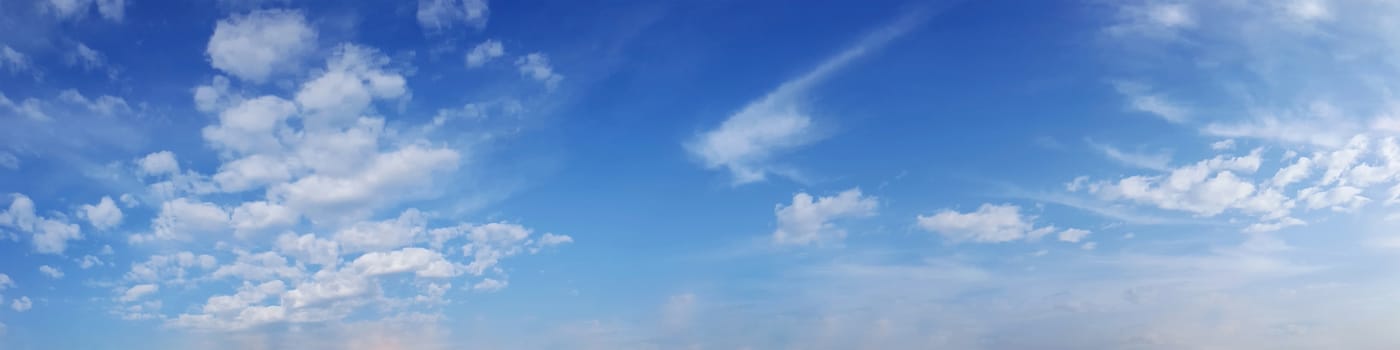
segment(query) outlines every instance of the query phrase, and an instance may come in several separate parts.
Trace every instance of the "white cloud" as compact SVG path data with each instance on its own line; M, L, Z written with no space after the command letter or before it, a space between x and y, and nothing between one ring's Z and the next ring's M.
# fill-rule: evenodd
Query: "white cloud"
M125 290L119 300L127 303L136 301L145 296L158 292L160 288L155 284L140 284L131 287Z
M137 160L137 164L141 173L149 176L168 175L178 174L180 170L179 165L173 152L169 151L159 151L147 155Z
M1233 150L1236 146L1235 140L1231 139L1224 140L1218 141L1211 144L1211 149L1217 151L1222 151Z
M92 226L100 230L106 230L119 226L123 218L123 213L109 196L103 196L97 205L82 205L80 209L84 216Z
M338 263L341 250L339 244L335 241L319 238L312 234L298 235L288 233L279 236L276 242L276 247L279 252L305 262L321 265L325 267L335 267Z
M20 162L17 156L12 153L8 152L0 151L0 168L4 168L12 170L19 170Z
M1090 145L1097 149L1110 159L1133 167L1163 171L1169 169L1171 158L1170 154L1164 153L1153 154L1126 152L1109 145L1096 143L1090 141Z
M794 196L791 204L786 206L779 204L775 210L779 226L772 235L773 242L779 244L801 245L840 240L845 237L846 232L831 222L836 220L867 217L875 215L878 207L878 200L873 197L863 196L859 189L851 189L834 196L816 198L806 193L799 193Z
M1246 156L1228 158L1221 156L1171 170L1167 175L1153 176L1131 176L1115 182L1098 182L1088 186L1089 191L1107 200L1125 199L1156 206L1163 209L1188 211L1204 216L1215 216L1230 208L1240 208L1256 191L1256 187L1247 179L1239 177L1235 172L1252 173L1260 166L1260 155L1258 150Z
M503 46L499 41L493 39L489 39L477 45L466 55L466 66L469 68L477 68L482 66L494 59L503 56L505 53Z
M62 218L47 218L36 215L33 201L28 197L21 194L11 194L12 201L8 209L0 213L0 226L5 226L13 228L21 232L32 234L31 239L36 252L47 254L62 254L66 249L68 241L83 239L78 225L69 223Z
M245 238L255 234L289 227L298 223L300 219L299 214L285 206L265 201L251 201L243 203L232 211L230 221L236 236Z
M1148 113L1172 123L1183 123L1188 121L1189 111L1184 107L1169 100L1166 96L1152 91L1150 87L1139 83L1129 82L1116 82L1114 85L1118 92L1128 100L1128 107L1135 111Z
M79 267L83 269L87 269L104 264L103 261L96 257L91 255L86 255L78 260Z
M727 117L717 128L699 133L683 144L686 150L700 160L706 169L727 169L733 177L732 183L737 185L763 181L768 174L777 170L773 162L776 157L812 143L821 138L806 99L809 90L835 72L844 68L860 57L883 46L906 31L917 22L917 17L907 17L879 30L834 56L828 58L806 74L785 82L761 98L750 102L740 110Z
M198 255L188 251L165 255L152 255L146 261L132 264L130 269L124 276L124 280L141 283L153 283L158 282L168 284L182 284L187 282L186 276L189 268L196 268L203 270L209 270L217 267L217 259L210 255Z
M348 208L376 208L399 199L420 194L431 187L433 175L457 169L460 156L456 151L449 149L429 149L415 144L396 151L379 154L370 159L370 164L359 172L342 176L315 174L304 177L290 183L274 186L268 190L269 197L284 201L288 206L296 209L313 218L323 218L327 220L357 213L344 211Z
M418 0L417 21L424 30L434 32L453 27L459 23L480 29L486 25L489 12L487 0Z
M75 20L82 19L88 15L92 10L92 6L95 2L97 6L97 11L103 18L111 21L120 22L124 19L125 9L125 0L47 0L43 8L50 13L61 19Z
M408 93L403 75L382 69L390 60L372 48L346 44L337 48L327 62L327 71L302 85L301 89L296 93L295 100L302 110L303 129L312 131L335 130L356 124L374 99L391 99L400 97Z
M556 72L555 72L548 59L544 54L536 52L519 58L514 62L522 76L541 82L549 89L555 89L564 77Z
M305 272L298 266L294 266L293 262L275 252L270 251L258 253L252 253L237 251L238 256L234 262L220 267L209 276L216 278L236 277L244 280L255 281L266 281L278 279L294 279L302 277Z
M405 211L396 219L374 222L363 222L336 232L332 239L348 252L372 251L393 249L408 246L425 233L426 217L416 209L410 209Z
M487 278L473 285L472 288L473 290L483 292L494 292L503 289L508 285L507 281L498 280L489 278Z
M24 312L30 310L32 307L32 302L26 295L17 299L12 300L11 308L17 312Z
M215 178L222 184L232 188L227 191L237 191L253 186L249 182L272 180L278 179L276 175L287 171L284 167L277 169L259 170L254 168L272 166L266 157L255 157L259 153L275 153L283 149L277 134L283 127L284 120L297 113L297 106L291 102L274 96L265 96L244 101L219 114L219 124L205 127L202 132L205 140L234 155L256 155L241 160L224 164Z
M959 242L998 243L1020 240L1035 240L1056 230L1053 226L1035 227L1033 216L1022 216L1020 206L1008 204L997 205L991 204L983 204L974 212L963 213L952 210L944 210L929 216L917 215L917 224L922 229L940 234L950 241Z
M54 279L60 279L64 277L64 273L60 269L47 265L42 265L37 269L44 275Z
M299 66L302 58L316 49L317 32L308 25L301 12L282 10L259 10L243 15L236 15L218 22L207 46L207 54L213 67L245 80L260 83L278 73L291 71Z
M24 72L29 72L33 70L32 62L27 55L18 51L7 45L0 44L0 70L8 71L12 74ZM5 99L0 105L9 104L7 99ZM0 98L4 98L1 94Z
M10 277L6 274L0 273L0 291L6 290L6 289L15 287L16 285Z
M202 235L228 231L231 217L227 211L215 204L187 198L178 198L162 204L159 214L151 223L151 235L136 235L131 237L134 243L156 239L165 240L175 239L184 240Z
M441 278L453 277L461 273L458 266L445 259L439 252L422 248L410 247L390 252L372 252L362 255L347 266L356 270L367 276L376 276L411 272L418 277Z
M1073 243L1078 243L1084 238L1090 235L1092 233L1086 230L1070 228L1060 232L1058 235L1058 239L1061 241Z

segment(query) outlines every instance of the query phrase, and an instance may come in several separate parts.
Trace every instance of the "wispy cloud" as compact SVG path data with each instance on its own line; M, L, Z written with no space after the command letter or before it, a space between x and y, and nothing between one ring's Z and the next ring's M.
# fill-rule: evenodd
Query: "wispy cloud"
M699 133L684 144L686 149L701 160L707 169L726 169L733 175L733 184L738 185L761 181L776 170L772 162L776 156L818 141L821 137L817 123L813 120L806 96L810 89L859 58L879 49L920 23L924 17L921 11L903 17L871 33L852 46L825 60L808 73L786 82L760 99L753 101L737 112L731 115L715 129Z

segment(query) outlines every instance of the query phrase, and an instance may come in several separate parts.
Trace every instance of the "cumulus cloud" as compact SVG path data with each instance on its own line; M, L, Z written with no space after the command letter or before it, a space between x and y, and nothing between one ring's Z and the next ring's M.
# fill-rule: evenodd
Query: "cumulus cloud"
M71 20L79 20L84 18L92 12L92 8L95 2L97 12L105 19L117 22L121 22L124 18L126 4L125 0L46 0L43 5L43 9L54 16L60 19Z
M0 44L0 69L8 72L12 74L24 72L30 72L34 69L30 58L26 54L22 53L7 45ZM8 99L2 101L9 103Z
M878 49L904 33L917 22L913 16L880 29L862 39L854 45L825 60L812 70L794 79L785 82L766 95L748 104L729 116L716 128L699 133L683 144L686 150L701 161L706 169L727 169L732 176L732 183L736 185L752 183L764 180L769 173L775 171L774 158L816 141L822 137L812 116L811 106L806 102L808 91L834 73L848 66L858 58Z
M489 39L477 45L470 51L466 54L466 64L468 68L477 68L482 66L492 60L502 56L505 54L503 46L499 41L493 39Z
M179 173L180 169L174 153L170 151L159 151L147 155L137 160L137 164L141 173L150 176L167 175L171 175Z
M799 193L794 196L791 204L786 206L779 204L775 210L778 222L778 228L772 235L773 241L778 244L797 245L804 245L828 241L842 240L847 233L832 222L842 219L869 217L875 215L879 204L876 198L863 195L859 189L850 189L833 196L816 198L806 193Z
M34 202L28 197L22 194L11 194L12 201L9 208L0 213L0 226L13 228L21 232L30 234L32 244L36 252L47 254L61 254L66 250L68 241L79 240L83 238L78 225L67 222L64 218L60 217L55 218L38 216L35 212Z
M186 198L179 198L162 203L158 216L152 221L150 234L132 236L131 240L138 243L143 241L156 240L189 239L199 235L218 233L226 231L229 227L230 215L225 209L215 204Z
M483 28L487 22L489 11L487 0L419 0L416 16L419 24L425 31L436 32L444 30L460 24L474 27L478 29Z
M964 213L952 210L944 210L928 216L921 215L917 216L917 225L924 230L937 233L954 242L999 243L1026 239L1031 240L1037 239L1056 230L1053 226L1036 227L1034 223L1035 217L1022 215L1020 206L1008 204L983 204L976 211Z
M557 87L564 77L560 74L556 72L550 63L548 57L541 53L536 52L528 54L516 60L515 63L521 75L527 78L543 83L547 88L552 89Z
M17 312L24 312L30 310L32 307L32 301L26 296L24 296L13 300L12 299L11 308Z
M41 273L50 278L56 279L60 279L64 277L64 273L60 269L47 265L41 265L38 269L40 273Z
M277 73L289 72L298 67L305 56L315 50L317 34L307 23L303 15L299 11L277 10L259 10L245 14L232 16L218 22L208 44L206 52L213 67L244 80L260 83L265 81Z
M123 218L123 214L110 197L105 196L95 205L84 205L79 208L84 216L92 226L100 230L106 230L120 225Z

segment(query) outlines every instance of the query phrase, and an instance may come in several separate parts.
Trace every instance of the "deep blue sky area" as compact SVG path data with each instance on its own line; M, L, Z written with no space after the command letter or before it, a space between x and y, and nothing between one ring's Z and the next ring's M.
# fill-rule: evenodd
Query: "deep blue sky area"
M1076 1L594 1L2 0L0 4L0 349L1377 349L1397 348L1397 282L1388 271L1399 259L1400 82L1398 4L1335 0L1235 1L1168 0Z

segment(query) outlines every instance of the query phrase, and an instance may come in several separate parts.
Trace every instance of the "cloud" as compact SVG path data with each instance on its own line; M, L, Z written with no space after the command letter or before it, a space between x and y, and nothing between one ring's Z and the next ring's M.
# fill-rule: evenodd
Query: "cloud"
M173 152L167 151L161 151L149 154L137 160L137 164L142 174L150 176L168 175L179 174L180 168Z
M477 283L472 286L472 290L476 291L485 292L493 292L498 291L505 288L509 282L488 278Z
M155 284L139 284L131 287L125 290L119 299L123 302L133 302L139 300L145 296L150 295L159 291L159 286Z
M952 210L944 210L929 216L917 215L917 225L922 229L940 234L950 241L955 242L997 243L1021 240L1035 240L1055 230L1054 226L1034 227L1034 216L1022 216L1020 206L1008 204L983 204L976 211L965 213Z
M1060 232L1058 235L1058 239L1061 241L1073 243L1078 243L1084 238L1090 235L1092 233L1090 231L1079 229L1075 229L1071 228Z
M119 226L123 218L123 214L110 197L105 196L95 205L82 205L80 208L82 214L89 222L94 227L100 230L106 230Z
M0 44L0 70L7 71L12 74L27 72L32 72L34 68L29 57L23 53L18 51L7 45Z
M779 204L775 210L779 226L772 235L773 243L787 245L806 245L823 242L840 241L847 233L832 222L841 219L870 217L875 215L879 204L877 198L864 196L857 187L840 193L834 196L816 198L806 193L799 193L794 196L791 204L786 206Z
M17 312L26 312L32 308L32 301L26 296L12 300L11 308Z
M1171 158L1170 154L1165 153L1151 154L1126 152L1109 145L1097 143L1090 141L1089 144L1098 150L1110 159L1127 165L1139 168L1164 171L1169 169Z
M515 63L521 75L528 78L542 83L549 89L555 89L564 77L556 72L554 70L549 61L548 57L541 53L531 53L517 59Z
M416 16L419 24L423 30L431 32L439 32L459 24L474 27L478 29L484 28L487 22L489 11L487 0L419 0Z
M700 160L706 169L727 169L731 174L735 185L753 183L766 179L767 174L776 170L772 163L777 156L790 152L821 139L806 99L809 90L834 73L848 66L858 58L879 49L892 40L902 35L919 22L919 16L908 16L863 38L854 45L825 60L812 70L794 79L785 82L763 97L751 102L725 119L718 127L699 133L684 143L685 149Z
M54 279L60 279L64 277L64 273L57 268L47 265L42 265L37 269L44 275Z
M6 289L15 287L16 285L10 277L6 274L0 273L0 291L6 290Z
M1090 185L1088 191L1108 200L1125 199L1153 205L1163 209L1182 210L1205 216L1215 216L1230 208L1246 209L1247 200L1256 193L1256 186L1235 173L1252 173L1258 169L1261 163L1259 150L1246 156L1229 158L1221 156L1171 170L1167 175L1153 176L1133 176L1124 178L1116 182L1101 182Z
M230 216L225 209L215 204L187 198L178 198L163 203L157 217L151 221L151 234L131 236L131 241L137 243L154 240L187 240L202 235L223 232L229 228Z
M28 197L22 194L11 194L12 201L9 208L0 213L0 226L10 227L22 232L31 234L31 240L36 252L47 254L61 254L66 250L68 240L79 240L83 238L78 225L69 223L62 217L54 218L38 216L35 212L34 202Z
M235 15L218 22L208 44L206 52L213 67L245 80L257 83L264 82L276 73L289 72L298 67L303 57L315 50L317 34L308 24L300 12L283 10L260 10L241 15Z
M468 68L477 68L496 58L503 56L505 53L503 46L499 41L493 39L489 39L477 45L470 51L466 54L466 64Z
M1151 114L1171 123L1182 123L1187 122L1189 113L1187 109L1171 101L1163 95L1152 92L1150 87L1140 83L1130 82L1116 82L1114 85L1118 92L1128 100L1128 107L1135 111Z

